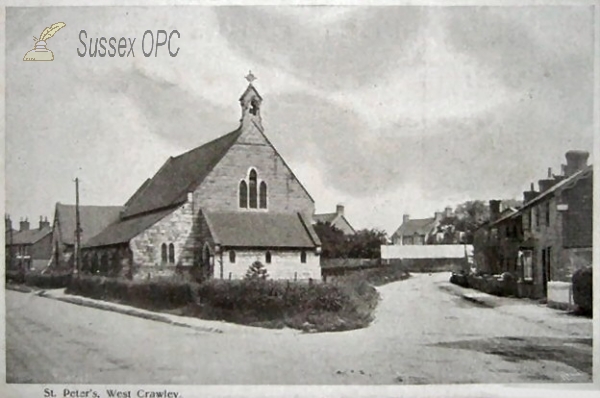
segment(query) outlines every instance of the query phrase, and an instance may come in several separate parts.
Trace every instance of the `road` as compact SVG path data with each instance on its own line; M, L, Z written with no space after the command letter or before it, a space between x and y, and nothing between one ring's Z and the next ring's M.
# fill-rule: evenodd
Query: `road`
M379 288L382 297L373 324L365 329L335 333L307 334L288 329L272 330L239 326L227 327L223 333L206 332L44 298L30 293L6 291L7 383L178 384L395 384L553 382L592 382L592 319L575 317L528 301L498 298L496 308L483 307L457 296L457 287L448 283L448 274L418 274L405 281L393 283Z

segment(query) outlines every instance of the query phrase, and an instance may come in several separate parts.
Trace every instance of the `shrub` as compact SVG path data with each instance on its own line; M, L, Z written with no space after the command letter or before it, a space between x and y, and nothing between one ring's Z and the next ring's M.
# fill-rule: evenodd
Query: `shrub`
M264 265L259 261L255 261L249 268L245 276L246 279L267 279L268 277L268 273Z
M71 280L71 273L59 274L45 274L31 273L25 275L24 280L25 284L29 286L33 286L44 289L55 289L64 288L68 286Z
M592 314L593 306L593 271L592 267L584 267L586 268L581 268L574 272L572 279L573 291L573 298L574 302L580 311L585 314L590 315Z
M175 278L161 278L139 281L132 281L123 279L98 276L81 276L72 279L66 291L70 294L77 294L95 299L106 300L127 303L149 309L167 309L180 307L188 304L193 301L193 285L186 281L179 280Z

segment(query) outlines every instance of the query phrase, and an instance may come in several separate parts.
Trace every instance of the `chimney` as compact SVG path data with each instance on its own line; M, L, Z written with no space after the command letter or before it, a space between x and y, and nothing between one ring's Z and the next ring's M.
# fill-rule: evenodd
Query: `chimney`
M50 224L47 218L48 217L44 218L41 216L40 215L39 228L41 230L46 227L49 227L50 225Z
M342 204L338 204L336 207L336 214L339 216L343 216L344 214L344 206Z
M490 200L489 202L490 216L490 222L494 222L495 221L499 218L501 201L499 200Z
M435 217L434 215L435 220L439 222L440 221L443 219L443 214L445 213L441 212L435 212Z
M565 176L568 177L572 175L586 167L589 156L589 152L581 150L569 150L565 155L567 162L565 169Z
M538 192L534 190L534 185L535 184L531 183L529 191L524 191L523 194L523 200L525 204L535 198L538 194Z
M548 179L552 179L553 178L552 173L552 168L550 167L548 168L547 177Z
M25 231L29 230L29 226L30 226L29 222L27 218L24 219L26 220L21 220L20 223L20 231Z
M404 214L403 217L403 224L407 223L408 222L410 218L409 214Z
M546 191L554 185L557 181L556 181L553 179L542 179L538 181L539 189L540 193L542 193Z
M10 217L10 215L5 215L5 231L8 232L12 230L12 221Z
M452 217L453 213L453 211L451 207L449 206L445 208L444 215L447 219L448 218Z

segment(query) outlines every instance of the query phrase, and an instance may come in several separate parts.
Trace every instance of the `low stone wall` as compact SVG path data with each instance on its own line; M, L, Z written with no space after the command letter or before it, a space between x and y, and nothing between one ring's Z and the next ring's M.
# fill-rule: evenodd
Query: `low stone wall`
M366 269L370 269L382 266L382 263L380 259L356 259L352 258L336 259L327 259L321 258L320 264L321 266L321 272L323 279L329 280L333 277L345 276L355 272L361 271Z

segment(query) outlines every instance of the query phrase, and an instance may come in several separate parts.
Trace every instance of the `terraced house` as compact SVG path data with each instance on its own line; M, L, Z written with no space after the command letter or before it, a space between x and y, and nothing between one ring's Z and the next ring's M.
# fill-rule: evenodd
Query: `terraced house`
M524 205L504 215L478 231L477 245L481 248L494 248L481 258L484 268L494 273L510 272L516 274L519 281L519 295L523 297L538 298L547 298L549 303L554 302L564 304L570 304L571 277L576 269L592 265L593 215L593 166L587 164L589 152L572 150L566 153L566 162L560 175L555 175L549 170L547 178L538 181L538 191L535 190L533 184L529 190L524 192Z
M242 113L239 127L230 133L175 157L170 157L151 179L145 181L126 203L118 219L83 245L82 256L83 270L114 275L124 275L135 278L167 275L181 271L192 271L205 277L224 278L242 278L253 262L260 261L265 265L272 278L301 279L320 278L320 242L311 224L315 208L313 199L266 136L262 125L261 110L262 98L252 83L253 77L250 73L248 87L239 99Z

